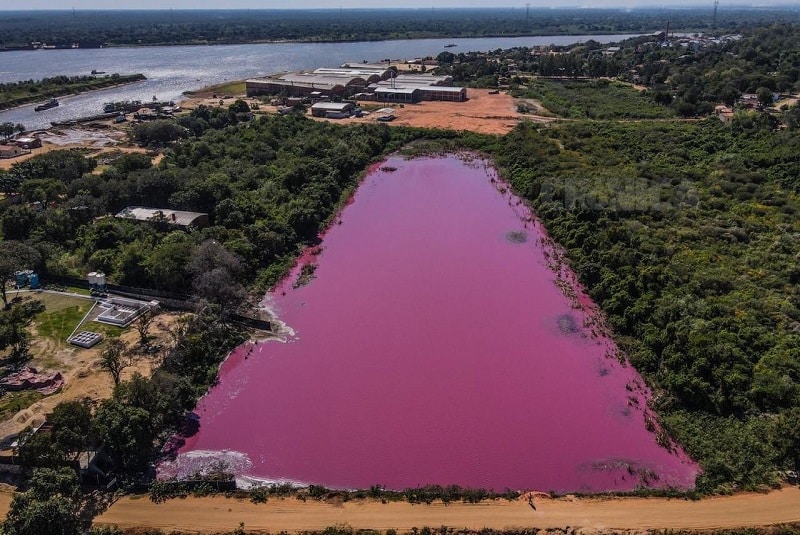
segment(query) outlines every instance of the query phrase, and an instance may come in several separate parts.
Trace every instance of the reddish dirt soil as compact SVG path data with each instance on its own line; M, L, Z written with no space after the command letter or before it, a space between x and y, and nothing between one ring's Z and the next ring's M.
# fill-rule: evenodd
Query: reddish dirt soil
M513 527L540 528L583 528L583 533L659 529L712 530L763 526L800 521L800 488L788 487L765 494L745 493L696 501L660 498L579 498L569 497L554 499L542 494L535 495L532 508L525 497L513 502L491 501L475 504L451 504L413 505L406 503L383 504L375 501L339 503L304 502L294 499L271 499L265 504L254 504L246 500L218 497L175 499L156 505L146 497L125 497L116 502L107 512L96 519L96 525L110 525L203 533L235 529L243 521L247 531L292 532L323 529L329 526L345 524L357 529L396 529L404 531L423 526L480 529L486 527L497 529Z

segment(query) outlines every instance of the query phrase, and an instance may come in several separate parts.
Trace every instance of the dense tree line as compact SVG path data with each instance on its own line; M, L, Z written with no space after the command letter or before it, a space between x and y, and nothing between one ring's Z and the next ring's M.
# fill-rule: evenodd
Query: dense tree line
M30 80L4 83L0 83L0 109L8 108L70 94L139 81L147 79L142 74L124 75L114 74L101 77L91 76L58 76L36 80Z
M705 469L697 483L702 491L753 487L778 480L781 470L798 468L800 441L800 339L797 334L800 317L800 268L797 263L800 160L796 156L799 143L793 131L738 131L713 119L700 123L572 123L544 130L525 124L488 149L517 191L529 199L554 239L562 245L591 297L601 305L620 344L657 393L653 403L668 430Z
M29 12L10 12L0 20L0 48L30 47L32 41L67 47L77 42L82 48L112 45L238 43L272 41L348 41L448 37L623 33L647 33L662 29L668 19L673 27L688 30L710 29L712 24L711 8L675 10L646 9L627 12L609 9L578 10L574 9L456 9L433 8L429 10L367 10L363 9L196 11L59 11L37 12L35 16ZM720 9L718 26L733 31L740 27L785 20L796 15L788 9Z

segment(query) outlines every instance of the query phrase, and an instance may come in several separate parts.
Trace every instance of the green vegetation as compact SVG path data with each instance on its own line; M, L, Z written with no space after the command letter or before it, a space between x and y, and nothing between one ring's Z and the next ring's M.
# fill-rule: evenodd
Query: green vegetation
M542 131L525 124L489 149L515 190L530 200L553 238L561 244L592 298L602 307L620 345L657 394L653 403L667 429L705 469L696 484L701 491L750 488L777 482L782 469L795 469L796 429L793 417L800 402L800 367L795 326L800 318L800 297L795 237L799 235L798 164L794 131L739 133L714 119L701 123L570 123Z
M428 485L405 489L401 491L388 490L378 485L374 485L368 489L350 491L329 489L319 485L311 485L305 488L294 487L290 484L272 484L252 488L246 491L230 491L225 494L235 498L247 498L254 503L265 503L271 498L281 498L292 497L304 501L309 500L343 502L368 499L379 500L384 503L405 501L414 504L430 504L436 502L447 504L456 502L469 503L477 503L487 500L502 500L514 501L520 498L520 492L510 490L500 493L483 489L473 489L461 487L457 485ZM198 481L154 481L150 487L150 499L156 503L161 503L169 499L207 495L209 488L208 483L213 487L217 482L230 482L230 474L221 473Z
M9 392L3 395L0 399L0 419L4 420L10 418L18 412L27 408L40 399L45 396L35 391L21 391L19 392Z
M800 236L798 141L794 130L773 131L766 125L724 125L716 119L696 123L576 121L542 129L525 123L504 138L369 125L336 126L295 116L267 116L250 121L234 111L201 108L179 122L188 138L168 148L168 157L155 169L146 158L123 156L98 176L71 153L24 162L9 173L23 191L44 189L49 179L62 183L64 193L43 212L28 213L25 205L10 206L0 215L3 231L14 234L45 253L43 273L101 269L122 283L179 291L186 280L194 280L193 291L222 309L232 308L242 293L220 294L216 278L266 289L282 275L303 244L311 244L373 159L412 140L411 153L470 148L489 153L518 193L530 201L596 301L603 309L620 344L657 393L654 403L664 426L705 468L697 486L704 492L757 487L778 482L782 470L795 467L798 449L797 408L800 403L800 373L795 326L800 319L796 236ZM209 212L212 227L187 233L163 222L139 223L94 217L133 203ZM214 378L219 355L205 347L228 347L225 343L193 341L189 360L166 358L164 370L199 394ZM129 406L117 400L103 411L107 432L132 433L118 428L122 422L145 422L131 410L160 411L154 407ZM132 471L147 460L147 440L132 452L118 445L121 465ZM174 426L177 412L155 417ZM80 202L90 213L64 209ZM190 407L191 402L172 400L169 407ZM236 340L238 335L222 329L222 339ZM150 427L147 436L155 439L162 432Z
M472 52L454 54L446 51L439 54L440 72L452 75L456 82L479 87L509 87L525 96L527 86L569 117L626 118L625 110L630 110L628 117L654 118L667 116L654 111L668 105L676 115L687 117L709 115L720 102L732 107L744 93L757 95L760 105L771 105L774 94L799 90L800 26L783 23L764 27L743 27L740 35L714 40L707 37L691 41L678 37L665 38L661 35L636 37L619 43L613 49L594 41L561 47L550 46L533 49L523 47L486 53ZM648 88L642 99L618 90L612 94L612 85L595 95L577 89L579 77L599 78L609 77ZM572 84L556 87L535 78L539 76L576 79ZM602 114L593 112L592 107L597 104L604 110ZM602 81L586 82L596 85Z
M431 10L391 9L247 10L172 10L168 13L156 11L44 11L32 16L26 11L8 12L0 21L0 49L30 48L33 42L46 43L52 46L70 48L75 42L82 48L127 45L219 44L277 41L359 41L424 38L578 34L647 33L664 30L665 14L662 9L642 9L624 13L617 9L561 9L531 8L529 16L525 9L492 8L474 9L443 9L438 6ZM744 26L783 21L795 16L788 8L720 8L718 27L730 32ZM695 31L711 29L710 9L687 9L669 11L672 28Z
M49 338L59 343L63 343L72 332L94 303L89 300L59 296L43 295L36 298L44 304L45 310L34 318L34 326L38 336Z
M768 92L797 90L800 29L786 24L747 31L744 38L690 50L660 44L649 36L623 44L618 54L601 54L596 43L539 56L524 48L484 55L440 53L445 71L476 84L509 85L573 120L549 126L523 123L505 137L362 124L343 126L309 120L299 115L252 117L243 101L227 109L202 107L175 121L157 121L136 127L131 134L141 145L166 147L166 157L155 168L144 155L122 155L95 174L96 162L78 151L50 152L0 172L0 190L20 196L21 203L0 206L0 276L9 281L19 266L36 268L42 277L104 271L116 283L195 295L204 303L199 314L181 323L154 377L119 381L112 397L93 409L71 403L56 410L54 433L25 442L20 453L30 462L57 466L73 458L76 450L103 440L122 483L138 482L159 448L183 422L183 415L215 380L220 359L245 336L227 320L249 291L267 289L283 276L303 246L313 245L369 165L395 149L410 155L470 149L490 156L518 195L528 200L592 297L599 304L618 343L655 392L652 403L663 427L704 469L696 484L701 493L763 488L780 483L785 471L800 468L800 174L800 110L796 105L773 115L739 108L729 125L718 120L672 121L668 117L706 113L710 107L752 90L766 103ZM379 487L347 494L313 486L298 493L308 499L370 497L421 502L483 499L483 491L436 486L389 494ZM137 222L107 217L132 204L209 213L210 227L184 230L164 220ZM26 355L25 327L39 311L33 304L13 303L0 314L0 343L14 355ZM615 82L535 80L558 71L563 76L616 76L648 86L645 94ZM212 490L211 486L156 483L153 499ZM42 331L60 336L78 310L50 311ZM286 486L256 490L249 498L259 502L291 492ZM118 369L120 355L109 355L108 370ZM28 508L20 508L13 518L26 519Z
M43 102L53 98L103 88L145 80L145 76L141 74L121 75L115 73L108 76L99 77L91 76L57 76L34 81L34 80L4 83L0 84L0 110L35 102Z
M656 103L649 97L627 84L605 80L551 80L539 78L527 83L525 90L518 90L513 93L514 97L538 99L548 111L562 117L578 119L655 119L673 117L673 112L668 108Z

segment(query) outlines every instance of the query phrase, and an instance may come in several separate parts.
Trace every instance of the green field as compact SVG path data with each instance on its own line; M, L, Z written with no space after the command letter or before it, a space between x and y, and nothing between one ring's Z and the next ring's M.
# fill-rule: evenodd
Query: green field
M657 104L645 93L638 90L627 84L605 80L578 80L560 81L538 78L527 84L527 88L515 91L514 96L520 98L530 98L539 100L545 108L560 117L575 119L660 119L673 117L674 113L668 107Z

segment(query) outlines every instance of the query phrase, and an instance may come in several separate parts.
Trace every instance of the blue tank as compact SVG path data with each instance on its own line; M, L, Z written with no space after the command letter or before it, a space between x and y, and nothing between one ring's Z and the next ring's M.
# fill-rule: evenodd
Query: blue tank
M32 273L29 278L29 284L31 289L38 289L39 287L39 278L37 273Z
M15 271L15 282L17 287L20 288L27 286L29 278L29 274L25 271Z

